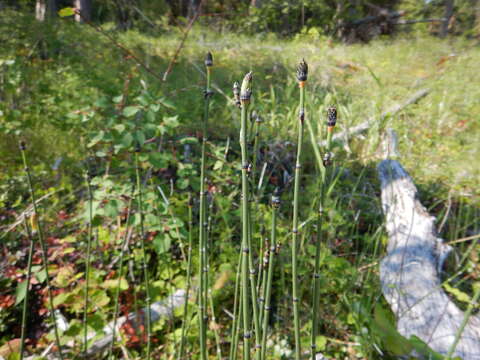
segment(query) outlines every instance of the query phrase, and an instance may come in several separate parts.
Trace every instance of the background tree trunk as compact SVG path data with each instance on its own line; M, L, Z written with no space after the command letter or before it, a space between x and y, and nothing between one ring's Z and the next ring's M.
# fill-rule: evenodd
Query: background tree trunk
M444 21L442 24L440 31L440 36L442 37L446 37L448 33L449 24L451 19L453 15L454 5L454 0L446 0L445 3L445 10Z
M77 14L75 15L75 19L77 22L90 21L91 19L91 0L75 0L75 8L76 8L80 11L81 15L81 16Z
M37 20L39 21L43 21L46 19L50 19L54 17L55 17L57 10L57 0L36 0L35 15Z

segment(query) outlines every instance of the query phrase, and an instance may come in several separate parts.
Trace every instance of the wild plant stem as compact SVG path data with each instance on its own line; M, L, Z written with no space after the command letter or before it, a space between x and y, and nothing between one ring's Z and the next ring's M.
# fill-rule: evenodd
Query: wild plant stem
M187 271L187 277L186 281L187 283L185 293L185 300L183 312L181 339L179 354L179 360L183 359L185 350L185 338L187 322L188 310L188 302L191 283L192 254L193 236L193 203L192 199L191 194L189 194L188 207L188 224L189 228L188 243L188 248Z
M298 240L298 222L299 194L301 171L301 161L303 138L304 115L305 82L299 81L300 91L300 112L299 114L297 152L295 169L294 190L293 224L292 235L292 287L293 307L295 339L295 359L300 360L301 355L300 332L299 306L297 262Z
M272 203L272 221L271 240L269 252L268 269L267 281L265 291L265 300L263 320L262 341L261 356L261 360L266 360L266 349L267 331L270 313L271 290L272 286L274 263L275 256L276 250L276 225L277 211L279 203L279 199L274 197Z
M86 180L88 192L88 212L89 210L88 221L87 249L85 263L85 278L84 301L83 328L84 331L83 336L83 351L85 358L87 354L88 344L88 331L87 320L89 297L88 293L89 289L90 263L91 251L92 236L93 206L93 198L91 184L91 174L88 168L86 176Z
M58 328L56 321L55 311L53 303L53 297L52 290L49 277L48 266L47 247L44 238L43 227L40 219L36 202L36 197L33 188L32 182L31 175L28 165L25 150L25 145L22 143L20 146L21 152L24 168L27 178L28 185L34 213L34 216L38 223L38 237L40 244L42 252L42 259L45 270L47 291L48 293L50 311L50 315L55 335L55 339L60 359L63 360L63 355Z
M112 331L112 341L110 345L108 359L111 360L113 359L113 349L116 337L116 329L118 317L119 303L120 292L121 284L121 280L123 276L123 266L125 250L128 245L129 237L129 225L132 209L134 186L132 186L132 195L129 200L126 221L126 227L125 231L124 238L121 244L121 249L118 268L119 270L118 279L115 296L114 309L114 315Z
M140 217L140 234L142 257L142 265L144 278L144 282L146 295L145 301L146 313L147 344L146 359L150 360L151 350L151 321L150 298L149 277L147 265L147 259L145 243L144 215L143 210L142 186L141 181L140 170L139 153L139 147L135 152L136 183L137 191L137 204Z
M23 303L22 316L21 333L20 356L20 360L23 360L24 355L26 334L27 318L27 314L29 294L29 288L31 279L32 267L32 262L34 247L34 242L31 233L30 229L27 222L26 217L24 217L24 223L25 229L29 243L29 248L27 264L26 288L25 297Z
M220 338L217 327L216 326L216 320L214 308L213 298L211 292L209 292L209 296L210 308L212 316L213 329L215 337L216 343L216 349L218 360L222 360L222 354L220 344Z
M236 359L237 346L238 342L238 326L240 315L239 316L240 310L240 277L242 261L242 252L240 252L239 257L237 268L235 285L234 296L234 303L232 333L230 342L231 346L230 347L229 360L233 360Z
M248 169L247 144L247 112L249 104L249 99L241 101L241 130L240 139L242 168L241 172L242 174L242 250L243 254L242 259L242 301L244 341L243 350L244 348L244 360L250 360L250 336L251 338L250 325L249 290L248 287L248 261L250 249L249 244L249 220L248 207L249 197L247 171Z
M460 326L455 335L454 341L450 347L448 352L445 358L446 360L450 360L452 357L454 353L463 332L472 314L473 308L474 310L474 305L478 303L477 302L480 296L480 286L476 287L473 298L472 299L469 304L464 316L463 320Z
M211 78L211 66L206 65L206 70L207 76L205 92L205 102L203 122L203 131L202 140L201 159L200 192L199 247L200 254L199 259L199 275L200 279L199 294L199 308L200 342L201 360L207 360L207 350L206 346L207 330L207 315L206 311L207 301L207 284L206 277L208 277L206 259L206 237L207 233L206 229L207 223L206 212L207 208L206 203L205 177L206 169L206 154L207 132L207 127L209 114L209 110Z

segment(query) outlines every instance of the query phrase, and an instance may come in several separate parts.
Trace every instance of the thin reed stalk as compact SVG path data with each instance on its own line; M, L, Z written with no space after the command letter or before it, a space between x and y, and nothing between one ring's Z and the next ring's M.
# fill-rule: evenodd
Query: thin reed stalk
M221 347L220 345L221 341L218 331L218 327L217 326L215 313L213 299L211 292L209 292L209 301L212 319L212 326L215 338L216 347L216 351L218 360L222 360L222 356Z
M32 266L32 262L34 247L34 243L32 235L26 217L24 217L24 223L25 229L29 243L29 248L27 264L26 288L25 299L24 297L22 312L21 334L20 353L20 360L23 360L24 356L25 344L26 335L27 317L28 305L29 293L29 289L31 280Z
M116 289L114 304L114 315L112 331L112 341L109 348L109 352L108 359L111 360L113 359L113 350L115 342L116 336L116 330L118 317L119 303L120 292L121 284L121 280L123 276L123 267L125 251L128 246L130 230L129 224L132 211L132 205L134 194L135 187L132 185L132 192L131 196L129 200L126 219L126 227L124 236L123 240L121 244L121 249L118 268L118 279Z
M191 283L192 256L193 234L193 199L191 193L189 193L188 206L188 225L189 227L188 244L187 273L185 297L185 301L184 305L183 314L180 346L179 355L178 359L183 359L185 351L185 339L187 323L188 313L188 302Z
M276 254L276 238L277 230L276 232L277 222L277 212L280 206L280 199L278 190L277 188L272 197L272 221L271 238L270 247L268 251L268 270L267 281L265 289L265 300L263 320L262 339L261 360L266 360L266 351L267 331L270 313L271 292L272 288L273 275L275 254Z
M301 356L300 330L298 286L297 260L298 244L298 222L299 194L301 171L301 162L303 138L303 132L305 113L305 86L308 74L308 64L302 59L297 69L297 78L300 91L298 135L297 152L296 159L294 185L294 193L292 237L292 292L295 339L295 359L300 360Z
M33 210L33 215L38 224L38 237L41 247L43 267L45 267L46 281L48 296L50 316L54 330L56 346L58 347L58 352L60 360L64 360L60 339L54 308L52 290L49 277L48 266L47 247L44 239L44 235L42 223L39 214L36 201L36 197L34 192L33 187L30 169L29 170L26 154L26 145L24 141L20 141L20 147L24 168L26 174Z
M248 276L248 261L250 249L249 232L249 219L248 208L249 196L247 172L248 168L247 143L247 113L251 98L252 72L248 72L245 76L243 80L240 92L241 112L241 130L240 135L241 157L242 164L241 168L242 194L242 250L243 254L242 259L242 274L241 278L242 288L242 301L244 341L243 350L244 348L244 360L250 360L250 340L251 336L250 327L250 307Z
M234 295L234 305L233 316L232 331L230 343L230 347L229 360L233 360L236 359L236 355L238 342L238 335L240 315L240 289L241 291L240 283L240 279L242 260L242 251L239 255L239 260L237 266L235 286Z
M145 300L145 306L147 310L145 315L146 323L147 348L146 353L146 359L150 360L151 352L151 317L150 304L151 300L150 296L149 277L147 265L147 259L145 243L144 215L143 210L143 198L139 156L141 149L140 144L137 144L135 151L135 161L136 181L137 205L140 218L140 238L142 257L142 264L146 297Z
M328 169L331 164L331 147L333 131L335 127L337 118L337 112L335 107L329 107L327 110L327 140L326 151L322 162L319 162L320 172L320 191L319 208L317 216L317 227L316 242L315 261L313 279L313 293L312 316L311 339L311 360L315 360L316 356L316 341L318 326L318 310L320 298L320 256L322 236L322 227L324 216L325 197L328 185Z
M85 357L86 357L88 346L88 331L87 320L89 300L89 291L90 261L91 253L92 237L93 205L93 198L91 182L92 175L90 169L87 169L86 178L87 187L88 193L88 213L89 211L88 220L87 249L85 264L85 277L84 300L83 329L83 352Z
M207 360L207 350L206 346L207 332L207 322L208 320L206 308L207 304L207 266L206 262L207 258L206 250L207 222L207 208L206 199L207 191L205 190L206 158L207 128L209 113L209 108L210 98L213 94L211 88L211 69L213 66L213 59L212 54L208 52L205 59L206 72L207 76L206 85L204 95L205 102L204 109L202 142L201 155L200 193L199 235L199 249L200 253L199 260L199 276L200 280L199 293L199 306L200 348L202 360Z
M317 225L316 244L315 263L313 284L314 284L313 294L312 315L311 342L311 359L315 360L316 354L316 341L318 326L318 310L320 298L320 256L322 236L322 227L324 215L325 198L328 185L328 170L332 162L332 156L331 152L332 138L337 119L337 111L335 107L329 107L327 110L327 140L326 151L324 155L323 161L319 163L320 169L320 191L319 208L317 216Z

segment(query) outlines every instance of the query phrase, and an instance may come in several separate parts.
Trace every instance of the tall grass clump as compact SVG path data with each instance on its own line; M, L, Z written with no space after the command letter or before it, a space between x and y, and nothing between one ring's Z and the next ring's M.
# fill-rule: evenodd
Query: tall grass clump
M206 161L207 126L208 124L210 98L213 94L211 88L211 69L213 66L213 58L212 53L208 52L205 59L206 75L207 76L204 94L205 103L204 108L204 112L202 128L203 132L202 136L201 159L200 190L199 238L199 275L200 281L198 302L199 302L200 348L202 360L207 360L207 350L206 346L207 330L207 303L208 299L207 278L208 274L207 255L207 214L207 203L206 199L207 193L205 189Z
M20 142L20 149L24 168L26 176L32 204L34 221L37 221L37 228L38 238L41 248L43 266L45 267L45 276L48 295L49 307L50 315L54 331L56 345L58 348L58 353L61 360L64 360L60 339L59 332L56 320L55 311L53 303L53 295L49 277L48 266L47 248L44 236L43 226L39 215L36 197L34 192L31 174L27 161L26 150L26 143L23 141Z
M300 360L301 354L300 331L299 304L297 263L298 241L298 227L299 219L298 215L299 201L299 194L301 171L301 163L303 136L303 131L305 115L305 87L308 75L308 66L304 59L298 65L296 74L300 93L298 123L298 134L297 151L295 167L294 190L293 210L292 233L292 293L295 340L295 359Z

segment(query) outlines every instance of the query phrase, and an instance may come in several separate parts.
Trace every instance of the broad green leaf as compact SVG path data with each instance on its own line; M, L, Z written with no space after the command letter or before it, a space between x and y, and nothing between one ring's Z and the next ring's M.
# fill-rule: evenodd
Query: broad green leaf
M452 295L459 301L469 304L471 302L471 298L465 293L458 289L453 287L446 283L443 286L446 291Z
M116 289L119 283L118 279L108 279L110 280L105 280L101 285L103 288L108 289ZM128 283L127 281L123 276L120 281L120 290L123 291L128 290Z
M17 305L24 300L25 297L27 292L27 281L23 281L17 285L16 292L16 298L15 305Z
M61 9L58 13L60 17L66 17L75 15L75 9L71 7L68 7Z
M139 107L135 106L127 106L129 107L125 107L123 111L123 115L126 117L131 117L135 115L140 109Z

